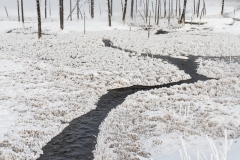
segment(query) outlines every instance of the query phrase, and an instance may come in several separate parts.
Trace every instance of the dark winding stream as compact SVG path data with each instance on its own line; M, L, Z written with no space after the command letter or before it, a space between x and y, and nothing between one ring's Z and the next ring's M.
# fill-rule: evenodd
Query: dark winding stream
M96 137L99 132L99 127L101 123L105 118L110 111L118 105L122 104L127 96L135 93L135 92L144 90L145 91L158 88L166 87L170 87L176 85L180 85L184 83L193 83L199 80L204 81L210 79L196 73L197 65L195 61L197 57L190 56L189 59L181 59L164 56L157 56L153 55L153 58L160 58L169 62L177 66L181 70L183 70L193 78L191 79L167 84L163 85L153 86L134 86L123 88L109 90L107 94L103 95L99 100L97 104L97 108L82 116L73 120L62 132L51 140L43 149L44 154L38 160L89 160L93 159L93 155L92 151L94 150L96 143ZM110 46L110 41L105 41L105 46ZM152 57L152 55L142 54L142 56L148 56ZM118 47L111 46L111 47L123 50ZM130 52L134 51L124 50Z

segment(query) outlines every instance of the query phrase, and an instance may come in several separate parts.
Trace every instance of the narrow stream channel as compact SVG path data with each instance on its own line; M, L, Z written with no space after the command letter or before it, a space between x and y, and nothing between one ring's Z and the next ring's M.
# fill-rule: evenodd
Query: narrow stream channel
M176 85L180 85L184 83L193 83L199 81L199 80L204 81L210 79L206 77L196 73L197 64L195 61L197 57L191 56L186 59L180 59L171 57L142 54L142 56L149 56L155 58L160 58L169 62L177 66L181 70L183 70L193 78L191 79L162 85L154 86L134 86L123 88L109 90L107 94L103 95L99 100L97 104L97 108L82 116L73 120L62 132L51 140L43 149L44 154L38 160L90 160L94 159L92 151L94 150L96 143L96 137L99 132L99 127L101 123L106 117L109 112L118 105L122 104L127 96L133 94L138 91L145 91L158 88L169 87ZM122 50L124 49L118 47L110 46ZM110 47L108 45L109 42L105 43L106 47ZM134 51L124 50L130 52Z

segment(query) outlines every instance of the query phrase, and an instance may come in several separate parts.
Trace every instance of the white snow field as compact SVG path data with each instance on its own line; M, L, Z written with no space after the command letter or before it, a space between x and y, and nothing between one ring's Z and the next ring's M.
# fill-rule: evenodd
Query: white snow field
M128 6L126 25L121 24L121 0L114 1L113 8L113 20L111 28L107 26L107 3L100 0L96 2L95 18L91 20L88 11L89 7L87 3L80 10L87 12L86 27L86 35L83 34L84 26L82 17L77 22L75 10L72 21L66 21L64 31L59 30L59 23L58 0L51 0L51 16L44 20L44 0L41 3L43 38L37 41L37 23L36 2L32 0L24 0L25 19L24 30L22 23L17 22L17 1L7 0L0 0L0 160L21 159L19 160L37 159L42 152L41 148L55 136L61 132L73 119L81 116L96 108L96 101L108 91L106 90L136 85L154 86L192 78L176 67L160 59L146 58L138 56L142 53L147 53L182 57L191 55L200 56L240 56L240 0L225 0L226 4L223 18L220 18L221 0L206 0L207 14L201 20L193 16L192 12L193 1L188 0L186 16L188 22L193 17L193 22L204 22L204 25L194 25L186 24L184 28L177 24L177 18L171 19L171 25L168 29L167 19L160 19L160 28L154 25L149 39L147 37L147 31L140 29L146 25L139 14L135 15L134 20L130 20L130 0ZM179 136L183 137L188 154L192 159L196 159L197 150L202 150L210 160L211 149L205 136L207 135L213 140L219 150L223 151L224 130L227 130L228 140L233 139L233 143L227 155L229 160L236 160L239 156L240 114L239 63L214 60L198 59L201 64L198 69L198 73L213 78L219 79L187 85L183 85L137 93L128 97L124 103L113 110L101 125L96 148L94 154L96 160L113 160L122 159L131 160L182 159L179 152L180 148L184 153ZM114 49L104 47L102 38L111 40L115 46L136 51L137 55ZM64 12L65 20L69 13L69 1L64 1L65 8ZM169 34L157 35L153 34L159 29L167 30ZM10 17L6 16L4 5L7 9ZM143 14L143 4L138 10ZM204 159L202 152L200 156Z
M233 139L233 143L230 151L227 158L233 160L240 156L239 152L235 151L239 149L240 143L240 109L240 83L239 78L226 78L218 80L211 80L204 82L198 82L190 85L184 84L168 88L157 89L144 92L141 91L127 97L124 103L111 111L108 116L101 125L95 152L95 160L110 159L126 159L133 160L137 159L146 160L150 159L158 160L181 159L179 149L182 149L182 153L184 154L181 143L180 136L183 137L188 155L193 159L197 159L197 150L202 151L208 159L211 159L211 149L206 138L206 135L212 138L217 147L219 156L221 158L220 151L224 153L223 144L225 144L224 139L224 131L227 130L227 135L228 139ZM202 152L199 159L204 159Z
M0 75L1 80L0 93L0 101L1 115L1 126L3 129L0 133L1 138L0 141L0 159L36 159L42 152L41 148L55 136L61 132L68 124L72 120L96 108L95 104L102 95L106 93L108 89L120 88L135 85L144 85L148 86L159 85L191 78L190 76L181 71L176 67L159 59L154 59L134 56L130 57L128 53L114 49L103 47L102 36L98 31L84 36L78 32L62 33L46 33L43 40L37 41L35 38L34 30L30 29L21 30L17 29L12 31L12 33L5 33L0 35L1 61Z
M214 60L208 60L200 58L196 61L199 62L199 66L197 70L198 73L200 74L208 77L217 79L229 77L235 77L240 78L240 66L239 62L240 58L238 57L228 57L228 60L226 60L218 58Z

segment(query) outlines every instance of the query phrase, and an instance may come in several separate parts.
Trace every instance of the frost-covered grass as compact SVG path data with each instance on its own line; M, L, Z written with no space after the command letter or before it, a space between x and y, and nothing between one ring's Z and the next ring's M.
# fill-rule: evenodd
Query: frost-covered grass
M151 52L152 54L165 55L170 55L177 56L181 55L185 56L187 55L202 56L231 56L240 54L240 45L238 42L240 41L240 37L236 35L223 33L217 33L202 31L188 31L190 32L183 31L169 32L171 33L160 35L154 35L155 31L151 31L151 35L149 40L147 36L147 31L145 32L139 30L137 31L133 31L131 32L127 31L123 31L116 35L112 34L108 37L114 44L114 46L117 46L135 51L139 53L143 53L147 51Z
M154 59L135 56L129 57L128 53L114 49L103 47L102 39L103 35L109 33L94 32L85 36L77 32L65 33L54 33L45 30L45 36L41 41L37 41L34 29L21 30L17 29L11 33L0 35L0 59L1 64L0 73L0 105L1 113L7 113L1 116L1 121L0 144L0 159L36 159L42 153L41 148L55 136L61 132L68 124L72 120L96 108L96 103L100 97L110 89L135 85L154 85L178 81L191 78L176 67L159 59Z
M228 131L228 138L234 140L233 149L234 151L234 143L239 144L240 129L240 83L239 78L233 77L216 80L211 80L204 82L198 82L194 84L183 84L179 86L175 86L168 88L157 89L145 92L141 92L128 96L124 103L111 111L108 116L101 125L97 141L96 149L94 154L96 160L105 159L113 159L107 157L114 157L114 159L155 159L180 159L179 149L181 149L181 144L180 135L184 139L187 150L192 159L197 156L195 154L197 150L202 150L210 160L211 156L211 149L206 139L206 135L213 138L218 148L222 148L221 142L224 136L224 130ZM230 155L239 155L237 151Z
M208 59L199 58L197 61L199 62L199 66L197 70L198 73L205 76L212 78L216 78L216 79L228 77L240 77L240 58L238 57L228 57L228 58L224 60L224 58Z

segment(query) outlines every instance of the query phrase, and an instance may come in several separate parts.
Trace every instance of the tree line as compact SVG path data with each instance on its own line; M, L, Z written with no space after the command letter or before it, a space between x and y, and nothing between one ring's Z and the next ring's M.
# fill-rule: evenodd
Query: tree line
M170 18L174 16L179 18L178 22L184 26L185 22L186 7L189 0L184 0L182 7L180 0L134 0L130 0L130 16L133 21L135 14L135 16L139 13L143 20L145 24L149 23L151 16L148 15L154 15L154 19L155 25L159 26L159 19L162 17L167 18L170 26ZM95 12L94 13L95 5L94 0L87 0L80 6L80 0L76 0L75 6L72 8L72 0L69 0L70 6L70 13L66 20L70 19L72 22L72 14L76 8L77 10L77 19L79 20L80 16L85 19L85 11L83 14L80 9L84 4L88 3L91 17L93 20ZM192 0L194 5L193 6L193 10L194 16L199 17L206 14L206 7L205 0ZM42 36L41 23L41 17L40 0L36 0L37 9L38 29L38 36L39 40ZM64 0L59 0L59 9L60 25L60 29L64 30ZM107 4L108 24L111 28L111 25L113 13L113 0L107 0ZM23 26L24 28L24 5L23 0L18 0L17 0L18 16L18 20L20 23L20 9L21 11L21 17ZM122 10L122 21L125 25L128 2L127 0L121 0ZM45 20L47 17L47 6L49 6L49 13L51 16L51 5L50 1L45 0L44 10ZM222 0L221 16L223 16L224 10L224 0ZM143 14L138 9L138 5L143 8ZM200 4L202 3L203 8L200 10ZM100 15L101 13L100 3L99 1ZM175 12L173 6L173 5L175 2ZM162 11L161 11L163 7L163 16L161 15ZM21 10L20 7L20 1L21 1ZM154 1L156 2L154 7ZM7 10L5 6L6 12L7 14ZM166 14L168 9L168 15ZM168 2L168 7L166 6ZM47 5L48 3L49 1L49 5Z

